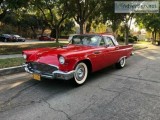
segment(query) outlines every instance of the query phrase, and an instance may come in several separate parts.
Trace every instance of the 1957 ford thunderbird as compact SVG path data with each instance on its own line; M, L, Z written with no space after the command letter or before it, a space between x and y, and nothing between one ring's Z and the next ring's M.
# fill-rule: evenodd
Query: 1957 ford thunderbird
M23 56L26 60L26 62L24 65L25 71L30 73L33 74L33 79L40 80L42 79L40 78L59 79L67 80L72 79L77 85L81 85L86 81L88 74L88 73L97 71L113 64L118 68L122 68L125 66L126 60L126 59L132 55L133 46L131 45L119 45L118 43L112 35L100 34L85 34L81 35L76 35L72 37L69 44L65 46L61 46L57 48L41 48L35 49L25 50L22 52Z

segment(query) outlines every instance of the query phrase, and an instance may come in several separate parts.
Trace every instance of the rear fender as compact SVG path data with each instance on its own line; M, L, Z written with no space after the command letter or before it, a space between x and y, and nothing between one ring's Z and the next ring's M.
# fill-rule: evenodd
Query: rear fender
M127 56L124 56L120 58L117 63L120 62L121 59L125 58L126 60Z

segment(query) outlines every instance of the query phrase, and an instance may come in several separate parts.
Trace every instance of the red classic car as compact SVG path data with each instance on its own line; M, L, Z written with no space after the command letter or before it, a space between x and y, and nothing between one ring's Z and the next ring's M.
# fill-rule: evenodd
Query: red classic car
M72 39L68 45L59 47L57 48L43 48L27 50L23 51L23 55L26 60L26 62L24 65L26 71L32 74L33 74L33 78L37 80L41 80L41 78L58 79L68 80L71 79L78 85L82 85L86 80L89 72L94 72L111 65L115 64L117 68L122 68L124 67L126 62L126 58L130 57L132 54L133 47L130 45L123 46L119 45L112 35L89 34L86 34L82 35L76 35L72 37Z
M42 36L40 36L39 39L41 41L54 41L55 39L51 37L44 35Z

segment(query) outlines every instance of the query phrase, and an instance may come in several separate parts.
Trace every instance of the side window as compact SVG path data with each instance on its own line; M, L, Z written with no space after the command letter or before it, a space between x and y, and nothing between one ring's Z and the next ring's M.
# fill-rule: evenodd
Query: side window
M110 38L106 36L105 38L104 36L105 41L107 46L111 47L115 46L111 38Z
M73 36L71 41L73 45L74 44L81 44L81 40L79 36Z
M105 42L104 39L101 39L100 42L100 46L105 46Z

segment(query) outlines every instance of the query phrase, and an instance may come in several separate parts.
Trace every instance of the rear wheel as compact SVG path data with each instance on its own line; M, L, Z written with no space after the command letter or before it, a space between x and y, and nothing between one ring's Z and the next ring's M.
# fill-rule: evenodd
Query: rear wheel
M79 63L78 63L75 69L74 78L74 83L76 83L76 85L81 85L86 81L88 74L88 69L86 64L82 62L81 62Z
M124 67L126 62L126 58L124 56L123 59L122 57L118 63L116 63L116 68L123 68Z

